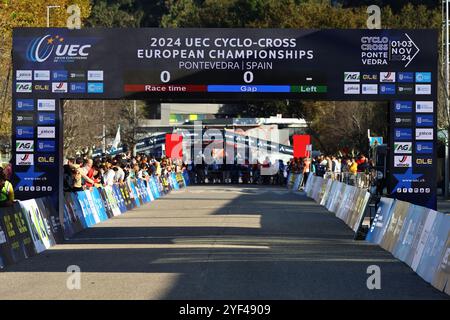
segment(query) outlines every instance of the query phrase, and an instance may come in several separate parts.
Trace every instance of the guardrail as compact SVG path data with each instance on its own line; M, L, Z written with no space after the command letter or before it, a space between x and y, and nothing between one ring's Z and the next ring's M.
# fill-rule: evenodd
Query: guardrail
M127 211L155 200L172 190L176 190L186 187L189 183L188 174L172 173L165 177L151 177L147 180L139 179L127 182L123 184L90 189L71 193L65 193L64 200L64 210L63 233L59 232L61 224L53 218L58 216L55 212L55 208L49 197L16 202L12 207L0 208L0 270L44 251L85 229L115 216L123 214Z
M421 277L436 288L450 295L450 216L427 208L391 198L381 197L375 216L366 237L366 241L379 245L384 249L390 252L398 259L404 262ZM366 189L346 184L337 180L328 179L312 175L307 180L304 190L307 196L324 206L347 224L356 233L364 218L370 196Z

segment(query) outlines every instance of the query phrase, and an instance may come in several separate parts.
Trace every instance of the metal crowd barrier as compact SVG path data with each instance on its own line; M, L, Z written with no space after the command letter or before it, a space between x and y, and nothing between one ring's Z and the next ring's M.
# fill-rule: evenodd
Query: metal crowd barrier
M384 249L390 252L398 259L404 262L421 277L436 288L450 295L450 215L441 213L427 208L391 198L381 197L376 214L365 238L366 241L379 245ZM311 175L307 181L304 190L307 196L324 206L342 220L357 233L362 224L370 196L365 187L360 187L327 177L322 177ZM360 181L365 181L363 177Z
M189 186L189 177L186 173L170 173L160 177L153 176L146 179L129 180L123 184L89 189L76 192L67 192L64 196L64 203L63 222L59 221L59 216L50 198L41 198L15 202L13 207L0 208L0 270L42 252L58 243L62 243L77 233L96 224L155 200L171 191Z

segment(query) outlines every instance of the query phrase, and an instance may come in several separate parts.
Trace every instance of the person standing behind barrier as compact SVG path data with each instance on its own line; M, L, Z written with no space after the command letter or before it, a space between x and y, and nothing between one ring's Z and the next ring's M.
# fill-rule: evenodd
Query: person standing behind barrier
M6 176L2 169L0 172L0 207L9 207L14 205L14 189L11 183L6 178Z
M7 180L11 180L12 174L12 159L10 159L10 160L3 170L4 173Z
M112 168L112 167L111 163L107 162L106 161L104 168L104 177L103 175L104 185L107 186L112 186L114 183L115 172Z
M309 158L304 158L303 163L303 180L301 185L302 189L305 185L311 170L311 162Z

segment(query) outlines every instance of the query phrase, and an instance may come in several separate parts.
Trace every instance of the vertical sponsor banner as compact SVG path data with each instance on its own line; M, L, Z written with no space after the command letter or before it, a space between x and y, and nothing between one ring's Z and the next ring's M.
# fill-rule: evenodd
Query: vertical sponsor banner
M52 201L51 197L45 197L41 198L35 199L37 205L45 220L50 228L50 233L54 240L55 244L62 243L64 239L62 229L60 222L59 214L57 214Z
M154 199L150 189L148 187L147 189L148 182L141 179L138 179L137 181L140 191L140 192L144 197L144 202L148 203L149 202L153 201Z
M122 196L121 191L120 191L118 186L113 184L112 189L114 197L117 201L118 206L121 212L121 213L125 213L127 210L125 203L125 201Z
M7 236L7 231L5 226L3 217L6 211L4 208L0 208L0 269L1 269L9 265L15 264L14 263L14 259L12 254L11 245L9 238Z
M137 183L134 181L128 181L128 186L130 191L131 190L130 194L134 203L136 207L140 207L141 205L141 201L143 201L143 197L141 195L137 186Z
M437 75L433 74L434 85L426 84L430 89L426 95L420 95L418 90L422 85L416 85L415 100L394 100L391 104L390 116L391 120L390 159L390 168L388 193L397 199L436 210L437 200L437 178L435 169L437 161L437 106L436 102L437 84L435 80ZM422 73L416 71L416 76Z
M45 219L47 219L49 225L51 229L51 233L56 243L56 244L64 242L64 236L61 223L61 218L64 218L64 213L60 216L55 207L56 201L49 197L43 197L35 199L36 203L38 206Z
M116 197L112 186L106 186L105 189L105 191L107 195L108 201L111 206L112 211L114 216L118 216L122 213L119 206L119 203Z
M324 206L327 201L328 197L329 197L331 188L332 186L333 180L329 179L327 179L325 184L324 185L323 193L320 200L320 205Z
M378 205L377 211L371 226L368 233L366 237L366 241L377 244L381 243L381 241L388 226L390 220L390 216L392 212L391 210L393 206L395 200L394 199L382 197Z
M29 229L28 230L27 221L24 214L23 214L19 203L15 203L13 207L3 208L1 218L3 223L2 228L5 232L6 236L6 242L10 253L6 255L9 259L8 260L15 264L27 258L32 256L36 253Z
M157 178L153 176L152 178L151 176L149 180L150 184L151 190L153 194L155 199L157 199L161 197L160 189Z
M70 193L65 193L64 198L64 235L66 239L70 238L75 234L83 229L83 224L79 215L78 215L74 206L73 200ZM81 217L85 218L81 214Z
M183 171L183 176L186 188L190 183L189 174L188 170L184 170L186 171Z
M290 190L292 190L294 184L297 176L297 174L291 173L289 173L287 180L287 188Z
M421 260L419 262L413 259L413 268L417 263L417 272L426 282L432 283L437 269L441 261L442 254L444 249L450 228L450 216L434 211L429 214L437 213L432 226L429 230L428 236L424 245L422 254L416 258Z
M429 248L426 248L427 243L436 221L439 224L438 220L443 216L442 214L437 212L433 210L429 210L429 211L426 215L426 219L418 243L417 248L414 253L411 264L411 268L420 275L419 272L418 267L422 259L422 258L426 256L425 252Z
M416 233L420 233L419 224L420 224L419 220L429 211L425 208L420 206L412 205L409 208L403 223L403 227L401 228L397 242L394 247L392 254L398 259L405 262L406 258L412 249L413 240Z
M432 283L433 286L439 290L444 291L444 288L446 293L450 295L450 230L448 231L446 243L443 248L439 261Z
M128 210L129 210L133 209L134 205L131 200L131 198L129 194L128 189L125 185L121 184L123 185L119 185L119 190L123 199L124 199L124 203L127 209Z
M77 193L76 191L77 198L82 209L83 215L84 215L87 226L88 227L94 226L96 223L94 216L89 204L89 200L88 200L85 192L83 191L78 191Z
M180 187L176 178L176 175L173 171L170 175L173 185L173 186L175 190L179 190L180 188Z
M358 199L358 205L354 215L351 220L349 225L355 233L358 231L360 225L362 224L370 197L370 193L366 191L363 189L361 189L360 192Z
M102 188L97 188L98 192L99 192L104 209L107 216L107 218L111 218L114 216L111 204L108 199L108 197L105 188L101 187Z
M94 188L91 189L91 193L92 199L96 208L97 208L97 211L100 221L104 221L108 220L108 217L105 206L102 199L101 195L98 189L94 187Z
M90 190L84 190L85 197L87 200L88 204L87 204L94 219L94 224L96 224L100 222L100 219L98 211L94 201L93 198L92 194Z
M388 224L388 227L386 231L380 246L384 249L392 253L393 250L398 240L399 235L401 230L403 226L404 219L405 219L411 204L403 201L397 200L392 210L391 218Z
M26 218L35 249L38 254L48 249L56 244L52 234L50 226L48 220L44 216L34 199L30 200L22 201L21 200L20 205L24 214Z
M310 135L293 135L293 156L296 158L304 158L309 156L308 152L307 151L307 145L311 145L311 140Z
M74 212L78 218L80 222L82 229L84 229L88 228L88 222L84 213L83 210L80 200L79 201L77 193L69 193L71 199L73 200L71 202L73 205L72 209L73 207Z
M300 188L303 178L303 174L299 174L299 176L298 174L293 185L293 189L294 191L298 191Z

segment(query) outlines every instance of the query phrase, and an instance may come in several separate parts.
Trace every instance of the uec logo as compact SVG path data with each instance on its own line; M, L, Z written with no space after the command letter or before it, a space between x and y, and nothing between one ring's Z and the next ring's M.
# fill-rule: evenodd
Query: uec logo
M35 39L30 43L30 44L27 50L27 59L32 62L44 62L52 55L53 51L57 57L77 57L75 56L87 57L88 55L87 49L91 48L91 45L64 44L64 38L58 35L53 37L49 34Z

